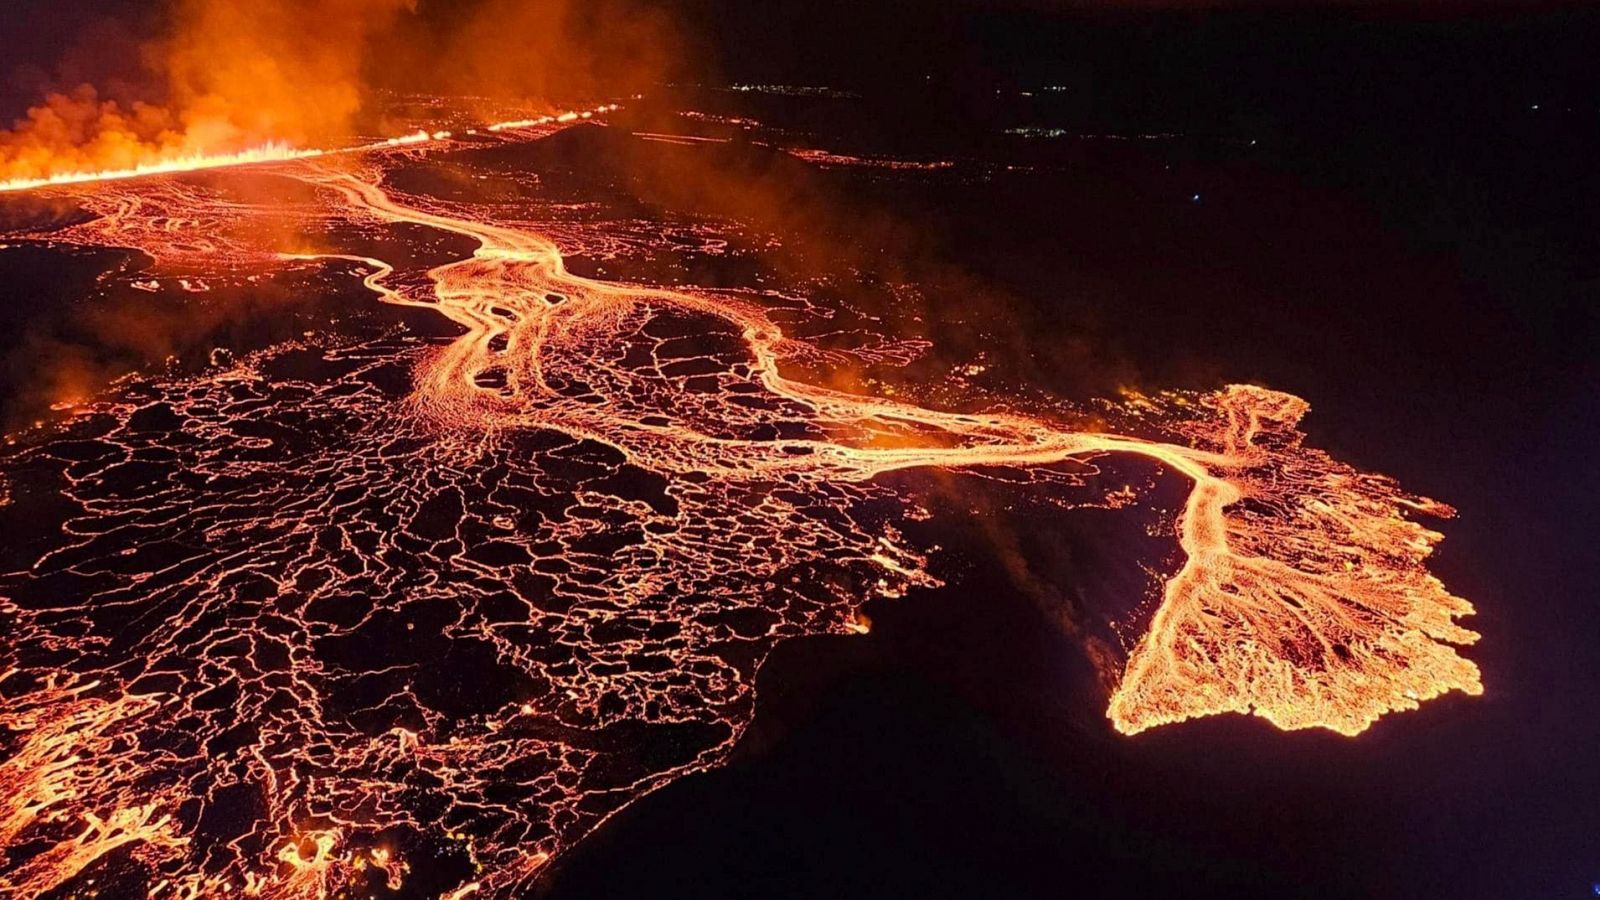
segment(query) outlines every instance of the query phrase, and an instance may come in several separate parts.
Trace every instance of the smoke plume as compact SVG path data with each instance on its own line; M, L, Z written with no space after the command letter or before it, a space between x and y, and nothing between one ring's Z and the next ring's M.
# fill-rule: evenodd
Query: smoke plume
M673 28L664 17L625 0L231 0L171 0L164 36L142 45L142 73L129 73L109 95L104 86L70 82L59 84L0 137L0 181L158 164L187 156L236 152L267 143L317 147L348 135L370 106L376 88L479 95L533 102L636 89L667 72L677 52Z

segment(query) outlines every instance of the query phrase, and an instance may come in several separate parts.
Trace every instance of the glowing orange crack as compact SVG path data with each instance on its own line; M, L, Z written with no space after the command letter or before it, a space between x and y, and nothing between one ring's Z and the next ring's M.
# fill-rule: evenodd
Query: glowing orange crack
M606 309L656 301L727 318L741 327L767 390L812 408L819 420L838 422L910 422L959 439L957 446L856 446L826 441L789 441L812 452L798 456L770 442L731 442L678 426L639 442L607 438L603 426L584 431L650 467L669 469L681 458L726 477L758 477L827 467L833 477L863 478L910 467L1034 466L1107 452L1136 454L1161 462L1194 482L1177 530L1187 562L1169 583L1149 631L1134 649L1108 712L1117 729L1130 734L1163 723L1223 712L1251 712L1285 728L1325 727L1346 734L1360 733L1378 717L1452 690L1482 693L1478 669L1447 646L1477 639L1451 621L1473 611L1469 603L1448 593L1421 565L1440 535L1404 518L1408 509L1448 510L1438 504L1407 497L1382 480L1366 478L1297 443L1275 454L1255 442L1266 433L1291 433L1308 406L1296 397L1238 385L1215 398L1221 433L1200 435L1221 445L1212 451L1104 434L1066 432L1022 416L941 413L890 400L848 394L789 380L778 372L783 334L759 309L672 291L612 285L570 275L553 243L517 230L410 209L394 201L376 186L338 175L326 182L371 213L473 236L483 244L472 260L433 269L440 311L470 331L431 362L419 380L417 403L458 427L554 425L569 430L584 417L539 383L541 348L561 319L577 314L604 318ZM1303 503L1301 514L1281 536L1270 523L1249 523L1228 510L1247 495ZM1304 540L1336 545L1354 556L1338 571L1308 572L1294 568L1291 551ZM509 363L489 357L486 337L507 327L489 308L508 304L516 310L519 355ZM522 402L509 405L485 395L473 376L489 365L511 365ZM1273 496L1304 485L1299 476L1328 491L1317 499ZM561 308L516 301L557 291L574 300ZM1287 470L1268 476L1248 473L1275 464Z
M795 381L781 367L799 349L758 302L574 277L554 241L471 206L398 196L383 187L379 164L352 175L310 161L283 171L320 188L318 201L269 211L292 220L419 224L475 239L473 255L400 278L391 262L358 254L283 253L250 231L218 225L267 214L177 180L89 188L83 201L103 217L57 234L60 239L141 247L163 266L204 274L309 257L347 261L383 301L437 310L465 331L447 344L420 350L403 404L339 380L322 396L310 384L290 383L286 403L366 420L324 456L297 451L271 465L234 456L272 450L273 440L238 433L239 418L259 419L275 385L251 365L164 386L188 422L173 452L201 489L148 508L105 488L116 454L151 437L110 435L111 462L77 467L63 490L85 510L59 548L8 583L26 585L35 573L105 571L97 522L163 529L168 505L204 529L192 574L170 585L148 570L87 597L64 620L19 609L18 642L60 653L93 649L77 636L102 611L152 604L171 620L134 647L143 662L186 674L186 691L163 698L132 698L124 680L0 691L0 725L24 734L21 753L0 767L2 849L47 848L8 863L0 888L32 895L66 882L128 835L168 896L329 896L365 866L403 871L353 841L386 829L429 831L402 798L420 789L408 773L426 771L431 796L475 834L449 828L474 869L454 895L513 896L544 860L652 785L713 764L748 720L753 665L774 641L793 634L866 631L861 602L933 583L924 559L887 528L869 530L844 515L854 500L886 494L873 478L900 469L1009 467L1049 488L1040 466L1117 452L1152 459L1192 482L1174 531L1185 556L1109 703L1108 716L1124 733L1218 712L1253 712L1284 728L1324 727L1355 734L1379 716L1449 690L1482 691L1476 667L1448 646L1476 638L1453 620L1472 611L1423 568L1438 535L1408 518L1449 511L1300 445L1300 399L1243 385L1212 394L1127 398L1126 411L1169 437L1163 441L1075 430L1025 415L948 413ZM539 584L510 591L517 613L451 626L542 687L483 717L400 719L363 734L324 711L337 669L315 655L315 636L350 634L420 600L487 607L532 573L549 577L560 604L546 611ZM703 754L589 793L591 732L621 718L654 724L713 721L728 726ZM172 816L184 802L208 798L218 778L262 791L267 810L250 831L270 849L253 855L233 845L200 860ZM624 468L667 476L666 501L617 496L581 479L568 496L540 486L546 458L522 456L518 440L539 433L565 436L538 452L613 474ZM237 717L261 732L237 757L175 757L161 747L162 734L219 739ZM420 543L429 502L476 492L418 561L396 539ZM794 574L827 562L849 589L818 604ZM673 351L675 329L727 333L739 352ZM241 698L225 724L210 718L194 698L231 689ZM755 631L738 632L718 618L729 609L763 614ZM270 572L269 603L234 591ZM227 622L196 642L186 631L221 612ZM278 495L274 483L225 487L261 475L303 486ZM310 613L313 604L358 621L333 627ZM476 479L491 471L513 483L503 497ZM400 687L387 702L422 709L412 688ZM633 620L667 628L665 639L631 632ZM799 428L775 438L765 429L774 418ZM354 361L376 368L382 354L367 348ZM135 409L110 405L107 416L127 423ZM495 802L513 783L534 793ZM494 773L538 764L509 783ZM362 677L410 672L398 662ZM528 511L559 498L561 510Z
M125 168L61 172L39 177L19 178L0 181L0 192L24 191L47 187L119 180L267 163L288 162L334 154L357 153L388 148L449 141L455 137L451 131L420 131L356 146L335 149L296 148L287 144L271 142L233 152L214 152L194 151L154 160ZM592 109L483 125L483 130L490 132L511 131L557 123L568 123L619 109L617 104L607 104ZM467 133L474 134L478 129L469 129Z

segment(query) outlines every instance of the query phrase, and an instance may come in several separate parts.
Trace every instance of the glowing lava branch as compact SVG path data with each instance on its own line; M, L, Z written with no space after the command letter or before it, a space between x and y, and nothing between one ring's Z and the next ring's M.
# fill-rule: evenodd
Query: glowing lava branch
M1206 401L1215 417L1184 424L1202 454L1158 454L1195 482L1177 525L1186 562L1168 583L1147 634L1136 644L1108 712L1117 729L1130 734L1161 724L1225 712L1256 713L1283 729L1323 727L1353 736L1385 713L1405 709L1450 690L1482 693L1478 669L1448 645L1473 643L1478 636L1453 622L1474 610L1426 571L1423 563L1442 535L1409 519L1412 511L1447 517L1454 512L1442 504L1402 493L1386 477L1364 474L1302 445L1296 427L1308 404L1285 394L1237 385Z
M1050 491L1066 481L1058 465L1117 454L1154 460L1192 483L1173 532L1185 555L1109 703L1111 723L1124 733L1215 712L1253 712L1284 728L1325 727L1353 735L1381 715L1450 690L1481 691L1477 669L1449 646L1476 638L1453 621L1471 611L1422 566L1439 536L1409 518L1449 511L1301 445L1302 400L1256 387L1132 400L1119 412L1126 434L1077 431L1025 414L944 412L808 384L783 369L811 349L785 334L766 303L738 297L607 283L570 274L557 243L491 208L397 193L382 177L408 155L379 148L342 167L312 159L274 171L310 185L316 199L256 206L181 179L85 186L75 196L100 218L51 234L57 240L139 247L165 272L311 271L330 292L359 282L389 303L440 313L463 331L442 344L400 335L289 343L197 377L127 382L61 435L24 443L0 458L0 476L37 494L54 485L70 514L57 534L0 549L0 622L9 634L0 715L12 753L0 770L0 893L32 897L136 864L156 897L321 897L401 891L451 897L519 896L549 860L631 801L675 778L719 763L751 719L754 673L774 644L791 636L864 631L863 602L936 583L895 526L918 512L877 476L900 469L1009 467ZM275 244L251 225L287 218L325 234L336 224L362 237L318 252ZM384 249L423 228L471 246L416 262ZM0 516L34 516L25 496Z
M1225 712L1253 712L1284 728L1324 727L1355 735L1385 712L1409 708L1450 689L1481 693L1477 668L1447 646L1477 639L1452 621L1473 611L1422 567L1441 535L1406 518L1412 510L1448 516L1448 506L1402 494L1387 479L1362 474L1301 445L1295 426L1308 408L1304 400L1258 388L1237 385L1204 401L1211 415L1180 427L1193 446L1154 443L1110 435L1066 432L1026 417L941 413L887 400L845 394L786 379L778 370L785 338L759 307L596 282L567 274L556 245L524 232L430 214L397 204L375 186L343 177L332 183L352 201L385 218L469 234L483 244L473 260L432 270L441 310L470 332L424 368L415 400L439 419L459 428L576 426L650 469L692 468L732 479L823 472L832 478L863 479L903 467L1037 465L1109 452L1153 458L1194 482L1177 528L1186 563L1168 585L1149 632L1136 647L1108 712L1117 728L1129 734L1166 722ZM827 436L785 441L732 441L713 432L722 422L673 422L617 435L611 427L621 398L607 393L602 403L568 403L544 378L551 365L576 356L562 346L587 332L585 319L610 324L653 302L735 322L757 363L756 379L773 395L802 407ZM500 389L485 392L480 375L491 370L504 373ZM891 448L871 445L882 435L898 435ZM506 349L490 352L490 340L504 336ZM559 313L543 298L564 297Z

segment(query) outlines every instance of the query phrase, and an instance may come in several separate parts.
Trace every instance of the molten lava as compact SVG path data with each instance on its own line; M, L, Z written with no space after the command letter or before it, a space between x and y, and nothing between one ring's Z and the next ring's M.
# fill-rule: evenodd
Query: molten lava
M152 175L181 173L270 162L281 162L318 157L332 153L356 153L394 147L447 141L455 137L451 131L418 132L347 148L332 150L295 148L286 144L269 142L260 146L230 153L183 153L162 157L125 168L59 172L40 177L21 177L0 181L0 193L31 190L46 187L135 178ZM597 114L613 111L620 107L613 104L586 110L487 124L484 129L490 132L514 131L588 119Z
M610 283L571 274L556 243L506 207L404 193L385 181L412 149L376 146L339 158L274 159L268 174L307 186L302 199L252 203L176 178L66 188L99 218L50 235L57 241L136 247L154 258L156 272L197 277L300 268L366 287L386 302L446 317L461 334L437 344L395 331L347 343L310 336L191 377L153 377L121 384L61 434L25 441L0 460L5 482L54 485L70 513L60 532L0 556L0 613L10 634L0 711L11 751L0 767L0 887L30 897L120 866L147 872L150 897L323 897L411 885L444 896L516 896L548 860L635 798L683 774L718 764L751 718L754 672L774 644L791 635L866 632L863 603L935 581L895 524L917 512L877 476L911 468L1011 469L1048 490L1070 477L1045 467L1121 454L1150 460L1186 478L1190 491L1172 529L1185 558L1129 658L1107 714L1122 733L1221 712L1256 713L1282 728L1323 727L1347 734L1446 691L1481 692L1478 670L1451 647L1476 639L1453 620L1473 611L1423 568L1439 536L1410 517L1450 511L1301 445L1302 400L1255 386L1130 400L1117 412L1118 432L1077 430L1027 414L946 412L819 386L784 374L810 348L787 334L768 298ZM332 235L340 227L365 237L309 252L228 224L280 218ZM440 235L445 261L387 258L399 233ZM531 119L488 131L556 125Z
M182 155L120 169L64 172L35 178L17 178L0 182L0 192L28 190L48 186L131 178L157 174L169 174L264 162L276 162L322 155L320 150L298 150L282 144L269 144L235 153Z

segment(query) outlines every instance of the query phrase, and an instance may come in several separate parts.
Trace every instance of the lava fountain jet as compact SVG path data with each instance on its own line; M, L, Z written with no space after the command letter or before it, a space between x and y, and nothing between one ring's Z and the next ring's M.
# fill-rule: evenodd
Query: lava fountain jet
M1254 713L1281 727L1359 733L1379 717L1449 691L1481 692L1478 669L1452 649L1477 637L1453 621L1473 611L1423 567L1440 535L1412 519L1451 511L1302 444L1303 400L1254 386L1129 399L1100 431L1013 412L956 413L819 386L785 372L807 349L762 297L601 281L568 272L559 244L505 206L402 192L389 177L417 148L384 145L342 156L284 160L261 175L300 186L270 202L233 196L224 181L164 177L60 187L98 217L50 234L57 241L139 248L154 260L153 275L226 278L305 270L456 324L459 335L435 344L393 331L345 342L311 335L192 376L153 376L120 384L59 434L32 435L0 456L0 478L33 486L0 515L32 515L43 492L68 511L62 529L0 555L0 608L9 636L0 700L9 753L0 767L0 887L21 897L137 871L151 897L328 897L345 890L515 897L551 858L643 793L721 761L751 719L754 672L774 645L788 636L863 631L862 604L934 583L925 554L896 525L920 512L880 475L910 469L1010 469L1059 490L1063 464L1124 456L1155 462L1189 483L1171 530L1184 555L1109 701L1110 724L1124 733L1220 712ZM274 243L249 222L287 218L327 237L314 251ZM395 254L397 233L438 236L432 255ZM548 132L558 124L493 132L509 141Z
M297 148L287 144L272 142L237 152L225 153L196 153L162 158L121 168L58 171L48 175L0 180L0 193L26 191L46 187L118 180L165 174L176 174L222 168L314 158L331 154L359 153L365 151L448 141L455 136L452 131L421 131L364 144L334 149ZM483 126L484 131L493 133L543 127L554 123L567 124L619 109L614 103L585 110L571 110L556 114L490 123Z

